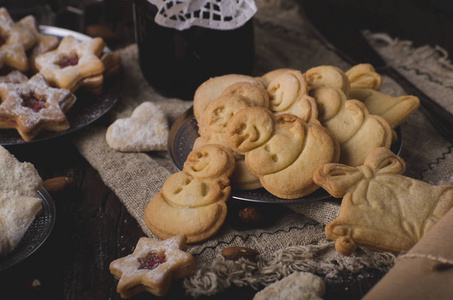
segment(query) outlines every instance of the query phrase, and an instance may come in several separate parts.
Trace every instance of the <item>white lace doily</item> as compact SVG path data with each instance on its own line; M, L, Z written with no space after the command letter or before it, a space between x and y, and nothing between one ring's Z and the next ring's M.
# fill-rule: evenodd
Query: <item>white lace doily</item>
M147 0L158 8L158 12L155 18L155 22L161 26L183 30L194 26L198 26L206 28L221 30L232 30L240 27L253 17L257 9L254 0Z

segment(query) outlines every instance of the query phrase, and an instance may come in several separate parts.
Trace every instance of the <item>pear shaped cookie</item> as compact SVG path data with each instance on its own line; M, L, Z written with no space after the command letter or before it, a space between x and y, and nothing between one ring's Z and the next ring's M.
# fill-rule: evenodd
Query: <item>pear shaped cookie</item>
M148 228L158 237L164 239L180 234L186 235L188 243L198 242L207 239L218 231L226 218L227 208L225 203L231 194L231 189L229 185L229 179L235 167L235 162L231 152L222 146L208 144L196 151L192 151L184 164L183 171L175 173L168 178L159 192L149 202L144 212L144 220Z
M245 162L251 173L258 177L264 188L272 194L283 199L292 199L304 196L316 190L318 186L313 182L312 176L314 171L320 166L329 162L337 162L339 157L339 147L337 142L330 132L320 125L306 122L292 114L284 114L276 116L268 109L260 107L251 107L243 109L235 114L228 124L226 135L227 142L232 149L240 153L245 153Z
M405 170L405 164L403 160L386 148L378 148L368 155L363 165L356 167L352 167L340 164L327 164L319 168L314 175L314 181L335 197L343 197L339 214L337 218L326 226L325 232L327 237L336 241L335 245L338 252L344 255L351 255L358 246L398 253L408 251L453 205L453 185L434 186L430 184L401 175Z

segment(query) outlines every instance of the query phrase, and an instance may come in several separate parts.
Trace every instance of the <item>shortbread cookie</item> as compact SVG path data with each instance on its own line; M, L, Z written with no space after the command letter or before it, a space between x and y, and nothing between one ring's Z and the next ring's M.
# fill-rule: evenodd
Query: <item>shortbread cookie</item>
M0 83L0 128L15 128L25 141L32 141L42 130L59 131L68 130L69 123L64 113L74 104L76 98L69 90L50 87L42 75L38 73L25 83L14 84L10 83Z
M371 114L378 115L386 119L392 128L396 128L408 118L413 112L417 110L420 105L420 101L418 97L409 95L405 95L397 97L393 97L372 89L352 89L349 95L349 99L356 99L364 103Z
M194 243L207 239L218 231L223 224L227 213L227 207L225 203L231 194L231 188L229 184L229 179L235 167L235 162L231 153L224 147L208 144L189 154L184 164L183 170L172 175L167 179L162 188L149 202L144 213L144 221L148 228L158 237L164 239L179 234L187 235L187 243Z
M73 36L69 35L62 39L57 49L42 54L36 57L35 62L36 66L41 74L46 78L50 85L74 91L84 84L83 80L89 77L95 76L103 73L104 69L104 65L99 57L103 52L105 45L104 41L100 38L96 38L82 42L77 41Z
M11 71L11 72L4 76L0 76L0 83L23 83L28 81L28 77L21 72L17 70L13 71Z
M372 65L364 63L365 64L359 64L354 66L344 73L348 78L350 83L351 89L370 89L377 90L381 87L382 83L382 79L381 75L377 73Z
M232 95L237 95L242 96L246 98L250 101L252 105L265 107L268 108L269 106L269 95L263 85L255 82L238 82L229 86L223 90L221 96Z
M28 59L26 53L26 51L33 47L36 43L38 39L38 35L36 23L33 16L27 16L22 25L19 22L15 23L11 18L6 8L0 7L0 69L5 66L22 71L27 71L28 67ZM23 25L30 25L31 26L23 26Z
M295 272L268 286L259 292L254 296L253 300L322 300L326 290L324 282L321 278L311 273L305 272Z
M229 74L211 78L206 81L199 86L195 92L194 97L194 102L193 107L194 115L198 123L202 123L203 112L209 104L211 102L215 99L219 97L226 88L238 82L250 82L260 84L262 84L260 79L245 75L237 74Z
M195 265L195 261L192 255L184 251L186 248L186 237L182 234L162 241L156 241L152 239L144 237L140 238L133 253L125 257L112 261L109 267L111 273L119 280L117 290L120 294L122 298L128 298L145 291L153 294L157 296L164 296L168 291L173 279L179 279L188 276L193 273Z
M327 164L319 168L314 175L314 181L335 197L343 197L339 214L337 218L326 226L325 230L327 237L336 241L335 245L338 252L344 255L351 255L358 246L399 253L408 251L447 211L453 207L453 185L434 186L424 182L400 175L405 171L405 164L403 160L386 148L378 148L368 155L363 165L356 167L351 167L340 164Z
M40 212L42 200L38 197L22 196L15 191L8 191L0 190L0 256L5 256L12 252L19 244L28 229L38 213Z
M260 107L252 107L243 109L235 114L228 124L226 135L227 142L234 151L245 154L245 161L249 171L259 178L263 187L272 194L283 199L291 199L302 197L315 191L319 187L312 181L313 172L320 166L326 163L338 161L340 152L338 142L328 130L318 124L306 123L295 115L287 114L276 116L268 109Z
M278 68L280 69L275 69L266 73L259 78L262 82L266 88L267 88L270 83L271 82L276 78L281 75L289 71L296 71L295 69L287 68Z
M377 115L370 114L364 104L357 100L347 100L346 96L342 90L330 87L320 87L310 91L310 95L315 98L318 105L318 117L324 127L325 127L338 139L341 149L340 163L352 166L357 166L362 164L369 153L373 150L380 147L390 148L393 137L393 130L385 119Z
M306 71L304 75L306 80L308 84L308 89L311 90L321 87L331 87L339 89L343 91L347 96L351 88L350 85L349 79L342 70L336 67L328 65L322 65L310 69Z
M42 185L42 180L38 172L32 164L28 162L19 162L16 157L3 147L0 146L0 191L5 191L14 192L21 196L28 197L38 197L37 191Z
M150 102L145 102L136 107L130 118L118 119L108 127L106 134L106 139L109 147L118 151L131 152L162 151L166 149L168 135L169 131L167 118L161 107L154 103Z
M268 85L267 90L270 96L270 102L269 109L276 115L287 113L292 114L297 116L306 122L317 119L318 115L316 101L308 95L308 85L301 71L291 70L283 73L272 80Z

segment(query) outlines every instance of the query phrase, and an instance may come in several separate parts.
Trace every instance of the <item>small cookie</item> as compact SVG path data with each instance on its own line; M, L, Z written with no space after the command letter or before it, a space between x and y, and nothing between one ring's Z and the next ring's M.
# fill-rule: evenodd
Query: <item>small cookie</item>
M277 115L280 114L287 113L295 115L306 122L317 120L318 114L317 107L315 99L314 99L308 95L308 85L301 71L291 70L283 73L272 80L268 85L267 90L270 96L270 102L269 109Z
M207 239L218 231L223 224L227 213L227 207L225 203L231 194L231 188L229 184L229 179L235 167L234 156L225 148L217 145L209 144L189 154L184 164L183 170L172 175L167 179L162 188L150 201L144 211L144 221L148 228L157 236L163 239L180 234L187 235L187 243L194 243Z
M318 117L321 124L325 127L338 139L341 149L340 163L352 166L357 166L362 164L369 153L373 150L380 147L390 148L393 137L393 130L385 119L377 115L370 114L367 108L362 102L355 100L348 100L342 90L331 87L320 87L310 91L310 95L315 98L318 105Z
M311 90L321 87L331 87L339 89L343 91L347 96L351 90L349 79L342 70L336 67L328 65L323 65L308 69L304 75L306 80L308 84L308 89Z
M157 296L164 296L168 291L171 285L172 280L182 278L188 276L193 273L195 265L195 261L192 255L184 251L186 247L185 243L187 238L183 235L178 235L162 241L156 241L152 239L144 237L140 238L133 253L125 257L112 261L109 267L110 272L119 280L117 290L123 299L128 298L145 291L149 292Z
M17 70L14 70L4 76L0 76L0 83L4 82L5 83L24 83L28 81L28 77L21 72Z
M25 141L32 141L42 130L61 131L69 129L69 123L64 113L74 104L76 97L68 90L49 87L46 81L42 75L38 73L25 83L14 84L10 83L0 83L0 128L15 128Z
M371 114L379 115L385 119L389 123L392 128L396 128L408 118L413 112L417 110L420 105L420 101L418 97L407 95L395 97L370 89L356 89L351 90L349 97L351 99L356 99L364 103Z
M268 286L259 292L254 296L253 300L321 300L325 293L326 289L324 282L321 278L311 273L305 272L295 272Z
M25 17L24 19L16 23L12 20L6 8L0 7L0 68L5 66L25 72L28 68L28 59L26 53L26 51L33 47L36 43L38 39L38 35L36 23L34 17L30 16Z
M162 151L166 149L167 140L169 131L168 126L168 122L165 114L161 107L151 102L145 102L136 107L130 118L118 119L108 127L106 134L106 139L109 147L118 151L131 152Z
M256 106L260 106L268 108L269 106L269 96L266 90L262 85L255 82L237 82L225 88L221 94L221 96L232 95L239 95L244 97L248 99L252 104Z
M121 67L121 58L119 54L118 53L110 52L104 52L101 56L101 61L103 62L104 66L104 71L103 75L105 79L120 73Z
M90 77L102 74L104 70L104 65L99 57L104 50L105 44L101 38L96 38L81 42L77 41L73 36L69 35L62 39L57 49L42 54L36 57L35 62L36 66L41 74L46 78L50 85L74 91L84 84L83 80Z
M35 60L38 55L51 51L57 48L60 42L59 38L58 37L41 34L38 34L38 41L34 47L32 48L28 58L29 64L29 71L34 74L39 72L39 71L36 66Z
M0 145L0 191L11 191L16 193L21 196L32 197L38 197L37 191L42 185L42 180L38 172L32 164L28 162L19 162L16 157L3 147Z
M5 256L12 252L18 245L26 232L38 213L40 212L42 200L38 197L22 196L16 192L0 190L0 256Z
M266 88L267 88L272 81L279 76L289 71L296 71L295 69L287 68L278 68L280 69L275 69L266 73L260 77L260 79Z
M327 225L325 231L327 237L335 241L335 245L338 252L344 255L351 255L355 250L359 246L396 253L407 252L453 205L453 185L434 186L424 182L401 175L405 170L405 164L403 160L386 148L378 148L369 154L362 166L352 167L340 164L327 164L319 168L314 175L314 181L335 197L343 197L338 217Z
M320 166L329 162L337 162L340 154L338 142L328 130L317 124L306 122L294 115L286 114L276 116L266 108L258 107L252 107L243 109L235 114L227 125L226 139L232 150L241 153L245 153L245 161L250 172L259 178L262 185L267 191L276 196L285 199L292 199L305 196L319 188L312 180L313 172Z
M381 87L382 83L382 77L375 71L374 67L370 64L357 64L344 73L348 78L350 82L351 89L370 89L377 90Z

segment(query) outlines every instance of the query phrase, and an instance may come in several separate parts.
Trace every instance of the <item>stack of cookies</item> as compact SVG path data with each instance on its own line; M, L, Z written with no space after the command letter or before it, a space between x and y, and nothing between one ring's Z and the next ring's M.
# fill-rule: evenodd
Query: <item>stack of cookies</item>
M33 16L27 16L17 22L13 22L6 8L0 8L0 128L11 128L16 129L25 141L32 141L42 130L63 131L68 129L70 125L65 115L76 101L75 92L80 88L95 95L102 95L104 79L119 72L120 66L120 60L119 55L104 51L105 47L104 41L100 37L82 42L78 41L72 36L66 36L61 41L57 37L41 34L37 22Z

